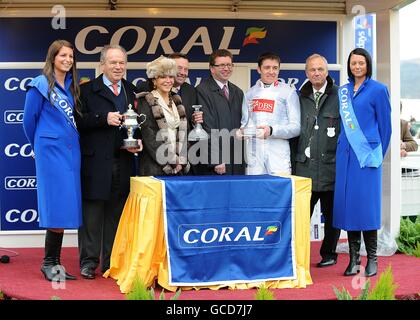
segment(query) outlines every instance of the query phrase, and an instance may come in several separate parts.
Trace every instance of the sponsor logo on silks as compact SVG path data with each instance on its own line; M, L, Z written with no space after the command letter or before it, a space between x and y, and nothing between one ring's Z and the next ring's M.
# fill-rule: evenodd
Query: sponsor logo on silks
M244 40L242 45L243 47L249 44L257 44L259 43L257 39L264 39L266 36L267 32L264 27L262 28L255 27L251 27L247 29L246 33L246 37Z
M350 129L354 130L355 129L355 125L352 123L349 124Z
M264 235L267 236L267 235L271 235L276 232L277 232L278 229L277 226L268 226L266 229L266 231Z
M253 112L262 112L273 113L274 109L275 102L274 100L264 99L253 99Z
M91 79L88 77L81 77L79 81L79 85L81 85L81 84L89 82Z
M195 248L229 246L247 246L270 245L274 245L280 242L281 221L269 221L267 222L229 222L221 223L195 224L187 224L179 225L178 230L178 242L181 248ZM270 235L270 237L265 236Z

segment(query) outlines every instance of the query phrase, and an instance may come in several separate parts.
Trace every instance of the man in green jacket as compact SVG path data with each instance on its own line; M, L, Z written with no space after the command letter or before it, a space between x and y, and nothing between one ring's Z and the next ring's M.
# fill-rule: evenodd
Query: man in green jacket
M324 217L324 237L320 252L322 259L316 267L325 267L334 265L337 261L337 253L335 252L340 233L340 229L336 229L332 227L335 174L336 148L340 129L338 88L328 74L328 67L327 60L319 54L314 54L306 59L306 73L308 80L303 86L300 91L301 119L301 131L295 156L295 175L312 178L311 217L315 205L320 199L321 211Z

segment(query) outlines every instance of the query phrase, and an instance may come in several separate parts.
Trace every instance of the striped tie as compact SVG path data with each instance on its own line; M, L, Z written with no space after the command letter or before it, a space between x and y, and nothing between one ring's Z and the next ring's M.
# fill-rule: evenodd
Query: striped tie
M223 88L223 92L225 96L227 99L228 101L229 99L229 94L228 90L227 85L224 85Z
M322 93L318 91L317 92L316 91L314 95L315 105L317 109L318 107L320 98L322 94Z

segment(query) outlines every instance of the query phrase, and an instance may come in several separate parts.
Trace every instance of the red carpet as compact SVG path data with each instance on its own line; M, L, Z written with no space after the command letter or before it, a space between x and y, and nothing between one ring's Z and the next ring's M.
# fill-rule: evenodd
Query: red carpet
M120 292L115 280L111 279L106 279L98 275L95 280L85 280L80 277L78 267L77 248L63 248L62 262L66 267L68 272L78 276L79 280L75 281L67 281L64 288L52 289L52 283L45 280L39 270L43 255L43 248L35 249L12 249L18 252L19 256L12 258L9 264L0 264L0 289L6 296L17 299L48 300L55 296L63 300L121 300L126 298ZM336 266L325 268L315 268L316 264L319 260L319 242L311 242L311 274L314 284L304 289L280 289L274 290L277 300L321 300L336 299L333 289L333 285L340 289L344 286L354 296L360 295L362 277L346 277L342 276L348 262L348 254L339 254L338 262ZM394 281L398 284L397 297L404 298L413 297L420 292L420 259L402 254L396 254L390 257L379 257L379 273L385 270L388 265L392 266ZM255 290L212 290L204 289L197 291L183 291L179 299L184 300L254 300ZM378 276L371 278L371 283L376 283ZM362 264L366 265L366 257L362 257ZM172 294L167 292L166 296L167 300ZM352 281L355 287L352 289Z

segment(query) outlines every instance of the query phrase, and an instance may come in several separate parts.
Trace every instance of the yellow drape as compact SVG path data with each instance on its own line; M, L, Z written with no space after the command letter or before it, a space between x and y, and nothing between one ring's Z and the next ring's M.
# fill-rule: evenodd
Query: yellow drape
M132 284L137 275L142 279L148 287L152 285L155 279L164 288L171 291L176 291L177 287L169 286L168 281L168 264L167 260L162 209L162 186L160 181L150 177L131 177L130 194L125 205L119 224L111 256L110 268L103 276L116 279L122 293L126 293L131 290ZM295 247L297 280L286 280L269 281L264 284L270 288L303 288L313 283L309 272L310 262L310 215L311 179L292 176L295 186ZM199 287L182 287L183 290L208 288L216 290L223 287L228 287L232 289L246 289L260 286L262 284L253 282L246 284L233 284Z

